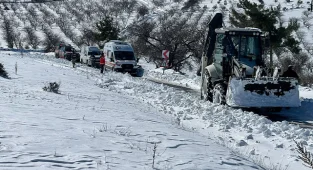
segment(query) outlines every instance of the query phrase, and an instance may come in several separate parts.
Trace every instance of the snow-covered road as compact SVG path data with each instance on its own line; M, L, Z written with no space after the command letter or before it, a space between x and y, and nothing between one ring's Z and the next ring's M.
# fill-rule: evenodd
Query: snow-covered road
M299 108L287 108L289 109L284 108L279 112L273 112L267 109L262 110L250 109L246 109L244 110L249 110L255 113L266 117L272 121L287 121L293 124L299 125L300 127L313 129L313 116L312 112L313 108L313 101L311 98L312 94L311 89L302 87L299 89L302 90L301 93L302 98L301 105L303 105ZM146 77L147 80L160 84L168 85L168 86L176 88L176 89L185 91L194 95L199 96L200 92L200 90L196 89L186 86L186 84L181 84L167 81L163 81L163 80L150 77Z
M59 109L64 111L77 114L78 110L82 110L86 112L96 112L100 108L106 108L106 105L94 104L103 99L103 96L93 96L99 92L106 93L119 94L128 100L136 101L141 104L134 107L139 109L142 106L150 113L159 118L162 117L166 124L171 128L183 129L182 133L190 133L201 136L205 139L225 146L238 155L243 155L247 158L269 169L310 169L303 165L302 161L297 158L298 154L295 149L296 148L294 140L302 143L309 151L313 150L313 130L290 124L286 121L272 121L262 116L253 113L214 104L200 100L197 94L167 86L154 83L145 78L152 77L181 84L196 90L195 85L198 80L191 75L181 75L165 72L164 76L157 68L156 70L148 64L142 63L146 70L146 74L144 78L134 78L126 74L110 72L106 72L104 76L99 75L99 70L77 64L79 68L73 69L68 61L54 58L53 55L31 54L27 55L27 58L21 59L19 54L12 54L9 56L2 54L0 58L0 62L4 62L5 66L13 77L19 78L20 70L17 76L14 75L14 65L17 60L19 70L23 68L24 63L31 63L40 68L34 75L29 75L36 81L30 80L25 80L29 85L20 85L28 87L36 92L35 96L48 95L52 95L41 90L45 82L56 81L61 81L61 91L66 98L59 99L61 95L55 99L59 105L48 107L54 110L60 106L67 105L66 109ZM312 121L313 109L312 103L310 99L306 99L301 108L295 109L285 110L284 113L300 118L306 121ZM177 160L170 159L170 163L163 162L170 157L164 157L164 153L169 153L167 147L162 143L156 147L161 159L157 167L163 169L170 169L178 165ZM86 130L84 128L83 134L91 136L96 132L102 127L110 126L114 134L115 124L107 123L110 121L103 121L97 125L89 125ZM9 99L21 92L14 90L13 85L10 84L2 87L10 91ZM304 88L300 90L301 97L309 98L313 96L311 89ZM89 120L85 113L71 119L81 119ZM147 157L147 162L151 161L151 154L153 146L150 142L150 152ZM143 145L149 142L143 142L144 144L135 144L135 148L142 148ZM183 147L178 147L175 153L186 154L180 150ZM176 169L193 166L192 162ZM30 68L29 74L33 74L31 69L35 69L28 64L26 70ZM243 159L240 158L238 164L229 166L235 169ZM247 168L254 167L244 163L243 166ZM202 163L190 169L197 169ZM225 166L224 161L220 161L220 165ZM230 158L231 156L227 154L224 158ZM12 78L11 82L19 82ZM150 138L155 142L158 138ZM27 91L21 94L29 95ZM188 159L184 159L183 162L188 162ZM83 107L82 103L88 103ZM127 125L123 128L129 129ZM76 101L77 96L80 101ZM140 134L142 135L151 136L146 134ZM149 167L152 163L145 167Z
M22 58L18 55L10 55L1 54L0 59L12 78L12 80L0 79L0 169L119 169L152 169L153 155L153 150L156 145L155 167L160 169L259 169L259 167L250 161L235 154L231 150L216 143L213 139L178 125L175 119L161 113L154 107L148 105L135 95L131 96L122 94L118 92L100 88L95 83L92 73L86 74L76 69L59 64L27 57ZM61 83L60 94L49 93L42 90L45 84L54 81ZM13 73L16 61L18 66L17 76ZM114 83L113 81L107 80L106 82ZM106 73L107 75L117 73Z

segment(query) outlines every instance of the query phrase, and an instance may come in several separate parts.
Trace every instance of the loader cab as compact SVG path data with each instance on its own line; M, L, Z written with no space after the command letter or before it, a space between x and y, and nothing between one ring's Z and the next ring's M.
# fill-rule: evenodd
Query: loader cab
M247 68L247 75L252 75L254 71L253 68L255 66L263 66L262 55L262 49L261 30L254 28L229 28L227 29L224 28L220 29L216 29L216 41L213 61L216 68L221 70L225 76L229 76L232 71L230 68L234 68L231 61L235 61Z

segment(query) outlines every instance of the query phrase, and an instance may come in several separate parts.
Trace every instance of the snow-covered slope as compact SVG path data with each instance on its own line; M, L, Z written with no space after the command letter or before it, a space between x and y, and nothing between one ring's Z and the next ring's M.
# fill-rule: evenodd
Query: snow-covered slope
M2 54L0 59L5 65L13 79L1 84L1 110L6 110L3 121L6 125L1 131L4 135L4 140L0 142L6 152L5 162L13 162L13 164L5 164L5 166L15 166L22 162L34 166L42 165L49 166L55 164L64 166L61 161L70 163L66 166L85 166L89 165L84 161L88 155L93 155L92 160L103 160L107 153L100 149L107 145L111 148L117 144L116 148L109 151L112 155L107 157L111 166L126 167L120 163L130 161L129 165L143 165L151 162L151 150L146 158L140 156L142 146L146 138L164 142L157 146L160 156L158 162L162 169L167 164L178 169L184 169L178 165L193 169L210 166L201 162L194 166L194 160L186 164L191 158L193 153L184 141L189 141L188 136L180 137L181 144L167 143L166 139L170 132L158 126L180 127L185 130L184 135L193 134L192 141L201 136L208 140L226 146L239 155L269 169L308 169L297 157L296 147L293 140L303 143L309 151L313 151L313 130L288 123L288 115L303 119L298 121L313 121L313 105L310 99L303 100L301 108L283 111L286 121L272 121L264 116L240 110L214 104L200 100L197 92L187 91L148 81L149 72L142 78L135 78L128 75L111 72L106 72L102 77L98 70L81 65L75 69L71 68L70 63L64 60L57 60L53 56L29 55L21 59L19 54L6 55ZM251 167L247 162L241 163L242 159L232 159L232 163L222 160L215 169L242 169ZM41 90L45 82L61 81L61 95L49 94ZM117 137L114 129L120 127L117 125L124 125L120 128L123 133L131 132L129 136L137 142L125 142L126 137ZM121 145L134 149L127 157L121 157ZM189 79L183 76L172 76L166 73L169 78L182 83ZM66 148L60 146L64 144L63 140L76 143L74 147L67 143ZM19 75L14 75L14 65L17 61ZM195 157L198 161L203 160L208 163L205 158L212 157L205 154L202 158ZM109 133L98 132L107 124ZM227 155L221 150L221 157L230 160ZM135 164L132 156L138 154L140 155ZM310 89L303 89L306 98L313 96L305 93ZM29 135L24 135L21 129L25 129ZM206 150L204 146L198 143L202 151ZM14 123L18 125L18 129L12 128ZM208 152L216 146L210 145ZM130 108L123 112L123 106ZM136 125L141 121L149 123ZM184 158L176 155L187 154ZM161 154L167 147L165 156ZM22 161L17 161L15 157L20 157ZM88 141L88 144L79 147L83 143ZM38 138L42 132L44 138ZM84 138L78 141L81 134ZM171 148L179 148L176 152ZM244 167L236 167L243 163ZM47 157L39 158L40 154ZM161 71L159 77L164 76ZM17 117L10 117L13 113ZM149 144L150 150L154 146ZM31 123L27 124L27 118ZM44 123L38 123L38 119ZM25 142L13 142L19 140ZM89 153L93 151L98 154ZM138 137L142 137L138 142ZM48 164L43 162L53 162ZM26 113L22 113L24 109ZM30 144L26 144L29 140Z
M131 81L131 77L113 73L106 73L103 78L93 70L72 69L67 65L39 59L34 56L30 58L26 57L22 58L16 54L12 56L0 54L0 62L5 65L12 79L8 80L0 78L0 169L96 169L100 170L109 169L127 170L134 169L152 169L153 163L156 169L218 169L222 170L237 169L253 170L261 168L250 160L244 158L225 147L220 145L209 137L184 128L176 124L172 117L164 115L151 105L142 102L141 97L124 94L134 90L126 87L121 82L116 82L117 79L124 78ZM46 83L53 81L61 82L60 94L46 92L41 89ZM95 86L95 79L101 80L111 85L107 86ZM13 74L16 61L18 66L17 75ZM110 90L113 86L121 90Z

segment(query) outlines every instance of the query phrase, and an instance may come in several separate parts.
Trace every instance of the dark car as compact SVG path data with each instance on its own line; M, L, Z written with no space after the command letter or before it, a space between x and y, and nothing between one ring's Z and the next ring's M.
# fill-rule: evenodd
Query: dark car
M70 45L64 45L66 46L62 46L59 51L59 58L64 58L68 60L71 60L72 59L73 51L73 47Z

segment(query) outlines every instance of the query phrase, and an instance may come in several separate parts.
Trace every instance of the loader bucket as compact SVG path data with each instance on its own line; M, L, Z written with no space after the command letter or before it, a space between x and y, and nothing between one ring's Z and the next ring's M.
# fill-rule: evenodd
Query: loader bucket
M234 107L242 107L246 108L251 107L259 107L257 108L266 107L297 107L301 106L299 95L298 85L298 81L293 78L280 78L274 81L273 78L263 78L256 80L253 78L247 78L241 79L235 78L231 78L228 87L226 95L226 101L227 105Z

